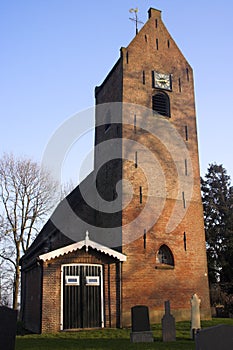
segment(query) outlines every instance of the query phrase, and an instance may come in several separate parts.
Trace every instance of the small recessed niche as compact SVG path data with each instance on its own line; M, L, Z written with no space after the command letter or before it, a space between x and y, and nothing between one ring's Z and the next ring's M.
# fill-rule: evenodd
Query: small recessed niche
M184 246L184 250L187 251L187 248L186 239L187 241L186 236L186 232L184 232L183 237Z
M145 84L145 71L143 69L142 76L142 82L144 86Z
M180 77L178 80L179 90L179 92L182 92L181 79Z
M182 193L183 207L186 208L186 203L185 194L183 191Z
M187 142L189 138L188 131L188 127L189 126L185 125L185 139Z
M185 164L185 176L188 176L188 163L186 158L184 162Z
M134 117L134 131L135 135L136 133L137 129L136 131L137 125L137 118L135 114Z
M139 190L140 204L142 204L142 185L141 187L140 185Z
M138 154L136 150L135 155L135 168L139 167L138 166Z
M144 229L143 239L144 245L144 249L146 249L146 229Z

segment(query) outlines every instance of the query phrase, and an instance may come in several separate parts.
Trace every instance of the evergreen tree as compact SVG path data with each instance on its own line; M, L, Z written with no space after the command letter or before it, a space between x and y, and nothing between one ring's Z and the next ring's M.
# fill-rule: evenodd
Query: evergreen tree
M233 284L233 205L233 189L231 185L230 178L225 169L222 165L210 164L204 179L201 179L202 191L202 195L204 210L205 229L206 233L207 255L208 260L209 276L210 283L214 283L219 282L226 285Z

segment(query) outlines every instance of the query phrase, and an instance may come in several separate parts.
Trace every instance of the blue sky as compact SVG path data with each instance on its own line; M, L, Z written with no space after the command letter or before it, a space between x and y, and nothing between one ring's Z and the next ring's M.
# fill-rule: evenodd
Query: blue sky
M139 20L146 22L148 8L153 7L161 10L164 23L175 41L194 70L196 103L201 171L202 176L206 171L208 164L212 162L222 163L233 179L232 145L233 107L232 101L233 93L233 67L232 22L233 4L232 0L212 1L159 0L155 1L143 0L121 0L113 1L101 0L97 1L91 0L0 0L0 103L1 135L0 152L12 152L17 155L25 155L40 161L47 143L57 128L69 117L94 105L94 87L99 85L119 57L119 51L122 46L127 46L134 36L135 30L133 22L129 20L129 9L139 7ZM67 157L65 168L67 180L69 176L75 178L84 154L92 147L92 135L88 134L73 149ZM72 169L70 164L77 164Z

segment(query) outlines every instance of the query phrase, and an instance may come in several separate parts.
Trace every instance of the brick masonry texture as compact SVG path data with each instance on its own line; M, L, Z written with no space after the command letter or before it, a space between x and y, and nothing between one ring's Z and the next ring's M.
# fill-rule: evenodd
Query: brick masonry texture
M192 175L193 191L191 198L185 204L188 208L184 215L184 199L177 198L179 187L177 176L176 165L169 152L161 143L145 131L139 129L135 131L133 126L124 126L124 113L122 113L122 158L126 159L128 154L137 152L138 167L125 159L122 163L122 178L129 180L133 189L133 198L122 213L122 237L123 243L122 252L127 255L127 262L123 263L122 270L122 324L126 326L130 325L130 308L135 305L142 304L149 306L152 323L160 321L163 311L165 300L170 300L173 314L179 319L190 319L190 299L193 293L197 293L201 299L201 310L203 318L210 318L210 310L204 228L203 223L203 211L200 190L200 179L193 76L192 69L163 24L160 11L151 9L149 13L149 19L127 48L121 48L121 57L109 76L97 90L96 99L97 103L120 101L126 103L137 104L152 109L152 96L157 92L152 83L152 71L172 74L172 91L167 91L170 101L171 117L169 121L179 133L189 152L191 165L184 159L177 157L184 166L184 176ZM137 232L137 226L134 232L128 230L125 225L137 217L140 213L148 199L148 186L147 179L143 170L150 174L151 158L142 153L137 147L129 149L124 139L131 139L143 145L152 152L159 161L166 181L166 201L162 212L153 227L147 228L147 220L145 220L146 248L144 248L143 232ZM156 263L156 256L161 245L168 245L174 257L174 268ZM178 199L180 210L179 214L184 218L172 232L166 234L166 226ZM159 201L155 191L151 213L152 217L158 211ZM107 136L103 133L97 134L98 142L104 141ZM153 181L158 184L159 178L152 174L149 182ZM122 188L122 202L127 198L127 191ZM140 204L139 192L140 186L143 193ZM109 179L114 171L114 167L109 170ZM186 236L186 251L184 247L184 232ZM114 90L107 88L109 83L114 86ZM106 184L102 182L103 189ZM192 166L192 174L189 173Z

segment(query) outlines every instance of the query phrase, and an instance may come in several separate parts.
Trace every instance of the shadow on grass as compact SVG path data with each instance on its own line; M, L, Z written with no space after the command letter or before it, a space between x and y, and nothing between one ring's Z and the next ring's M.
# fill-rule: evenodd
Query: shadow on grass
M191 341L180 341L169 343L164 343L155 339L155 343L131 343L129 339L60 339L45 339L47 338L39 339L32 339L23 337L25 338L17 339L16 350L69 350L101 350L105 349L112 350L119 350L123 349L132 350L130 349L139 350L151 350L155 349L160 350L169 350L173 349L180 350L190 350L195 349L194 342L190 340Z
M44 334L42 335L28 334L23 330L20 331L21 336L17 336L15 350L106 350L104 349L113 350L132 350L154 350L195 350L195 343L190 338L190 322L176 322L176 342L164 343L162 341L162 329L161 324L153 325L152 329L155 341L152 343L130 343L130 329L107 329L71 332L62 332L54 334ZM214 319L210 321L202 321L202 328L213 326L220 324L229 324L233 325L233 319Z

